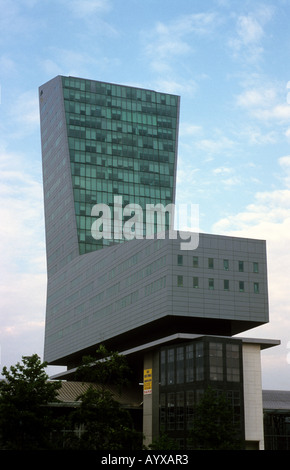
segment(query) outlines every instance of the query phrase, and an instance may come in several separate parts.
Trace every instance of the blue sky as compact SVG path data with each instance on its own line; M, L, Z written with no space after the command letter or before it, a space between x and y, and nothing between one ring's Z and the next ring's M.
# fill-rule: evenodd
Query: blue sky
M204 232L266 239L268 251L270 321L268 325L246 332L246 336L280 339L282 345L262 353L263 388L290 389L290 366L286 360L290 351L290 310L288 298L290 255L290 102L287 85L290 80L290 31L289 27L290 5L287 0L263 1L193 0L34 0L0 0L0 81L1 93L0 116L0 244L1 252L0 275L0 324L1 366L15 364L23 355L37 352L42 358L45 313L46 273L38 96L38 87L58 74L75 76L148 88L181 95L177 192L177 203L199 204L200 228Z

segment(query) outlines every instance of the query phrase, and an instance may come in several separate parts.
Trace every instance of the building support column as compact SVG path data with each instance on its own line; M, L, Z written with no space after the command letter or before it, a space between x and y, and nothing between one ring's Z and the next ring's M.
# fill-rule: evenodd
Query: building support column
M152 351L145 354L144 359L143 366L143 424L144 444L146 447L153 442L151 441L158 437L159 433L159 351Z

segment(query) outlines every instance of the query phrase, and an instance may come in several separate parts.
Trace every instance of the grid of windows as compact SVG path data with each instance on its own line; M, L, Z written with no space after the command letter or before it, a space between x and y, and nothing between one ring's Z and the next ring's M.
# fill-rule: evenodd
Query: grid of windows
M160 357L160 385L164 386L203 381L207 376L210 381L219 381L240 382L240 360L241 356L240 345L236 343L213 340L208 341L203 340L196 341L185 345L174 346L161 350Z
M193 427L194 423L194 418L195 408L204 395L204 389L197 389L193 390L188 390L165 392L160 392L160 405L159 409L160 431L167 433L170 437L174 435L174 440L180 444L180 448L184 448L186 443L186 448L190 449L190 431ZM233 424L236 425L237 432L242 432L241 422L242 420L242 392L239 390L215 390L216 395L222 395L226 397L228 403L232 410L232 416Z
M210 290L214 290L215 288L215 279L213 278L208 278L208 289ZM180 287L184 287L184 278L182 275L178 275L177 278L177 286ZM196 289L200 288L199 287L199 277L193 277L192 280L192 287ZM223 283L223 287L224 291L230 291L230 281L224 278ZM245 292L245 283L244 281L240 281L239 280L238 285L239 292ZM258 282L254 282L253 285L253 292L257 294L260 292L260 286Z
M96 204L103 203L112 208L111 213L113 217L114 196L121 195L123 208L129 204L138 204L145 213L146 204L160 203L165 206L173 201L178 100L177 96L123 86L68 77L63 77L63 89L74 195L80 250L81 254L101 248L111 240L95 240L91 235L91 209ZM143 235L146 225L144 220Z
M161 350L160 357L160 383L163 387L165 385L184 384L203 380L205 375L204 372L204 346L202 341L188 344L185 346L174 347Z
M243 409L242 405L243 385L241 370L242 365L241 356L241 343L209 337L205 337L194 341L162 348L160 354L160 431L168 432L170 436L186 441L190 436L189 432L193 425L195 407L209 386L215 390L217 394L225 394L233 412L233 421L242 432Z
M215 278L207 278L207 286L210 291L215 289ZM231 284L229 279L223 279L223 291L231 291ZM198 256L192 256L192 267L196 268L200 267L200 261ZM192 288L199 288L200 284L198 275L192 278ZM184 280L182 275L177 275L177 286L182 287L185 285ZM254 282L252 286L253 292L257 294L260 292L260 287L259 282ZM238 281L238 292L245 292L245 281ZM223 268L226 272L230 270L230 264L228 259L223 259ZM177 266L184 266L184 259L183 255L177 255ZM244 272L244 261L239 260L237 263L238 272ZM209 269L214 269L214 258L207 258L207 265ZM259 262L252 262L253 269L253 273L259 273Z

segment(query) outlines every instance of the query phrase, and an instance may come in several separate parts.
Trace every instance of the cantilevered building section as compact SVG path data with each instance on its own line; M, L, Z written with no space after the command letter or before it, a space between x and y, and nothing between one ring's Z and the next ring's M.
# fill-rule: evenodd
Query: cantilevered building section
M240 384L233 387L241 400L253 392L245 383L249 374L242 367L254 355L256 364L261 345L244 343L244 350L232 347L234 335L269 322L268 307L266 241L204 234L200 234L193 250L181 243L198 234L173 232L171 215L166 212L161 235L155 218L148 217L147 205L167 207L175 204L178 129L180 100L178 96L130 87L77 78L58 76L39 88L48 279L44 358L50 364L68 366L66 377L80 364L84 354L93 354L102 342L112 349L127 352L134 363L139 381L143 368L153 371L152 390L144 396L144 410L152 398L146 415L145 433L149 440L157 436L162 426L159 420L159 388L164 351L171 350L174 375L178 370L178 350L187 351L185 342L200 337L206 346L214 334L218 336L227 357L232 354L232 364L239 363L228 375L222 372L226 358L207 375L223 389L233 380ZM142 210L143 219L135 219L133 239L129 240L122 230L136 213L136 207ZM169 406L166 400L174 383L167 381L162 390L163 406ZM175 437L173 419L164 428ZM245 418L255 415L245 402ZM193 398L201 385L196 383L190 391ZM261 437L248 437L252 441L261 441ZM182 356L187 365L192 363ZM103 232L100 237L100 219ZM213 373L219 368L220 376Z

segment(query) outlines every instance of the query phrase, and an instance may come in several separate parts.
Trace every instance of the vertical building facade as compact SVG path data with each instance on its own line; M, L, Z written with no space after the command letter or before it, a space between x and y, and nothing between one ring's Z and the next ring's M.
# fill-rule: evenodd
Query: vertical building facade
M39 87L47 262L47 297L44 358L49 364L64 365L69 369L61 377L72 377L84 354L93 353L101 343L128 355L139 383L144 370L152 371L152 390L144 394L144 431L149 441L164 430L179 440L181 446L186 445L186 434L190 425L190 416L185 413L212 380L232 397L234 417L238 408L243 437L247 435L247 408L244 401L245 381L244 357L242 343L231 338L237 334L268 322L268 303L266 245L264 241L202 234L198 235L198 243L191 249L180 242L197 235L172 231L172 214L169 209L175 202L178 131L180 100L178 96L130 87L79 78L58 76ZM158 226L158 215L147 210L158 206L164 208L162 224ZM203 380L199 378L201 362L204 368ZM197 356L197 348L203 348L204 356ZM175 382L167 381L171 372Z
M92 208L97 204L103 204L109 207L112 217L118 203L120 212L130 204L132 211L134 203L142 208L144 216L144 225L136 236L143 239L146 235L146 204L161 204L166 206L175 202L175 189L178 121L179 117L179 97L148 90L70 77L57 77L40 88L40 112L41 118L45 206L48 221L52 212L55 218L63 205L64 196L73 213L65 218L73 218L76 225L76 240L70 242L65 231L62 246L71 246L72 254L77 241L79 255L94 251L114 242L122 241L123 234L119 227L115 227L112 220L112 237L102 237L99 241L92 236ZM54 248L61 243L54 239L53 248L48 244L49 251L54 251L48 255L49 264L54 258L61 259L59 251L55 254ZM130 215L128 210L122 217L122 227ZM65 180L65 174L69 174L69 189Z

